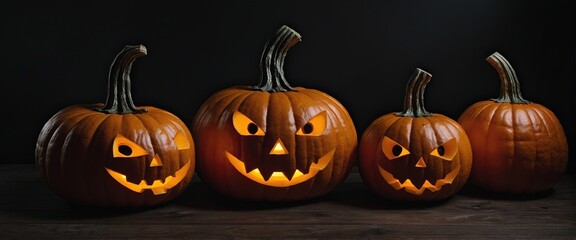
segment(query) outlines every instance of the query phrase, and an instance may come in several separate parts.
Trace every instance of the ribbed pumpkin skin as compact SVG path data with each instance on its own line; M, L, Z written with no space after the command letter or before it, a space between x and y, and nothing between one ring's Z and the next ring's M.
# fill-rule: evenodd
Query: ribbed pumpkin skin
M35 155L36 166L43 180L58 194L67 200L85 205L125 207L135 207L153 205L171 200L183 192L191 180L194 172L195 162L195 151L192 136L187 127L179 118L167 111L150 106L138 107L133 103L130 87L131 83L130 74L134 60L148 53L144 45L127 45L117 54L109 70L108 85L108 95L105 103L72 105L59 111L46 122L37 139Z
M297 87L297 91L277 92L264 92L245 87L233 87L219 91L206 100L196 113L191 129L197 142L197 172L200 178L214 190L226 196L242 200L255 201L287 201L307 199L327 194L345 179L356 160L357 137L355 127L347 111L337 100L322 92L316 90ZM226 151L238 157L245 163L248 170L258 168L263 172L281 171L291 176L296 169L303 170L332 150L335 150L332 161L312 178L304 182L285 187L266 186L247 178L231 165L225 154ZM265 132L265 136L242 136L234 129L232 115L237 111L243 113L258 125ZM295 133L313 117L324 110L327 115L327 128L321 136L300 136ZM279 138L283 142L288 152L287 156L270 156L269 151Z
M493 101L481 101L472 105L463 112L458 121L466 131L470 139L474 155L474 161L471 176L472 183L486 190L497 192L520 193L534 193L549 189L564 174L568 159L568 144L562 127L555 114L542 105L535 103L518 104L510 103L500 103Z
M50 187L58 194L68 200L82 204L104 206L140 206L153 205L173 199L185 190L192 178L195 164L194 145L191 134L185 124L178 118L169 112L153 107L147 106L148 113L132 114L107 114L92 110L96 107L104 104L86 105L68 106L57 113L43 126L36 145L36 164L41 176ZM191 166L183 180L164 194L154 195L149 189L139 194L124 187L109 175L105 168L110 168L126 175L128 179L137 182L143 179L151 183L157 179L164 179L173 174L189 162ZM113 142L118 133L144 148L150 153L144 156L132 158L113 158ZM190 144L190 149L179 150L172 139L179 132L185 134ZM153 168L149 167L151 160L157 153L162 160L163 166Z
M565 172L568 161L568 145L561 123L551 111L542 105L528 101L522 97L519 80L509 61L496 51L486 59L495 69L498 73L500 78L500 96L495 99L474 103L463 112L458 120L465 130L471 141L474 157L474 162L470 181L477 186L489 191L518 194L527 194L540 192L551 188Z
M359 169L363 180L376 195L389 200L400 201L431 201L444 199L450 197L462 188L468 180L472 165L472 151L467 135L457 122L443 115L426 111L424 101L424 94L425 88L432 75L417 67L407 84L404 99L404 109L400 112L394 112L383 115L372 122L363 133L360 143L359 158Z
M472 152L468 138L457 122L441 114L435 114L429 117L406 117L398 116L393 112L380 117L370 124L363 134L361 139L359 153L359 168L363 180L373 192L382 197L390 200L407 201L429 201L445 199L453 195L461 189L467 182L472 165ZM451 184L443 185L439 191L433 192L425 190L422 195L415 195L407 192L403 189L396 190L384 180L377 166L381 167L392 174L398 179L402 181L409 178L416 186L421 186L424 181L428 180L434 183L439 179L445 178L447 174L458 166L461 166L458 174ZM382 142L385 136L397 142L409 150L411 154L390 161L382 152ZM450 162L429 155L437 147L454 138L458 144L458 152ZM421 157L426 162L426 168L415 168L416 164Z

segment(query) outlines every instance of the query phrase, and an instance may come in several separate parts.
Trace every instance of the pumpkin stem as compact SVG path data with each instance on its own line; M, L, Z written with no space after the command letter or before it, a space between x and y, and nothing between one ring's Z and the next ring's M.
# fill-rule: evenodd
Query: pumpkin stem
M261 71L260 82L258 85L252 87L253 89L257 89L261 91L272 92L276 92L297 91L297 90L290 86L285 77L283 68L284 64L284 60L288 50L297 43L301 41L301 36L295 31L287 26L283 25L267 43L261 57L260 64Z
M408 83L406 88L406 92L404 102L404 108L402 112L396 113L396 115L404 117L421 117L432 116L432 114L425 110L424 103L424 91L427 84L431 78L431 74L419 68L416 68Z
M495 52L486 59L496 70L498 72L501 82L500 94L499 98L491 100L498 102L517 103L521 103L525 104L530 102L526 100L521 96L519 82L517 76L514 70L509 62L499 53Z
M103 107L96 107L95 110L109 114L130 114L147 112L147 109L143 108L136 108L133 102L131 94L131 84L130 75L132 64L137 58L147 54L147 50L145 46L141 45L134 45L136 46L127 45L115 58L110 68L108 80L108 93L106 102Z

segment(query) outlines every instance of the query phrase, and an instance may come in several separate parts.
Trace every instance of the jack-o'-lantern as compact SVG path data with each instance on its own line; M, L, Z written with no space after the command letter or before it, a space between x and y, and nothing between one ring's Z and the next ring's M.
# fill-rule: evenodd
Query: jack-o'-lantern
M472 153L470 144L466 134L457 122L443 115L426 111L424 107L424 88L431 78L430 74L417 68L407 85L403 112L385 114L372 122L363 133L360 143L359 158L359 169L363 180L375 194L387 199L405 201L424 201L445 199L451 196L461 189L467 181L472 165Z
M49 119L42 129L37 141L35 154L37 167L44 180L54 191L68 200L82 204L105 206L135 206L153 205L171 200L184 191L192 178L195 166L194 143L186 124L170 112L151 106L135 107L130 92L130 72L133 61L148 52L143 45L137 46L126 46L116 57L110 69L107 103L72 105L61 110Z
M285 79L283 67L285 56L289 48L301 40L300 35L289 27L283 25L266 45L261 60L261 83L256 86L237 86L222 90L214 94L201 105L194 118L191 129L197 142L197 172L200 178L213 189L226 196L242 200L255 201L286 201L306 199L323 195L329 192L342 182L348 174L356 159L357 136L354 124L346 109L336 99L321 91L299 87L291 87Z
M528 101L522 97L517 76L511 65L500 53L496 52L486 59L498 72L501 82L500 96L496 99L477 102L467 108L460 116L458 120L469 136L472 146L474 157L474 162L471 174L471 183L487 191L518 194L525 193L535 193L550 189L560 178L566 170L568 162L568 145L562 125L553 112L540 104Z

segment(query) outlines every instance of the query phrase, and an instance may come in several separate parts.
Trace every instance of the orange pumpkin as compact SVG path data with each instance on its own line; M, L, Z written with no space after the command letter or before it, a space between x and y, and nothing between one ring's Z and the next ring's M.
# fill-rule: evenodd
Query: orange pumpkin
M289 48L301 40L300 35L289 27L283 25L267 44L261 59L261 83L256 86L238 86L222 90L214 94L201 105L194 118L191 128L198 145L197 151L198 157L197 172L200 178L214 190L226 196L242 200L257 201L286 201L306 199L323 195L331 191L345 179L354 163L357 140L354 124L346 109L336 99L321 91L299 87L291 87L285 79L283 67L285 56Z
M45 182L57 193L68 200L82 204L104 206L135 206L153 205L171 200L184 191L192 178L195 166L194 144L192 136L187 127L179 118L167 111L150 106L139 108L134 105L130 92L130 72L133 60L147 53L145 46L127 46L116 56L110 70L107 103L72 105L61 110L49 119L42 129L37 141L35 155L37 168Z
M478 102L467 108L461 115L458 120L469 136L474 154L474 162L470 181L477 186L486 190L496 192L519 193L535 193L549 189L558 181L565 171L568 163L568 145L562 126L552 111L539 104L527 101L522 97L516 73L508 61L500 54L496 52L486 59L498 72L501 82L500 96L496 99Z
M390 200L413 201L424 201L444 199L451 196L461 189L467 181L472 165L472 153L470 144L466 134L457 122L443 115L426 111L424 107L424 88L431 78L430 74L417 68L407 85L403 112L385 114L372 122L363 133L360 143L359 158L359 169L363 180L375 194Z

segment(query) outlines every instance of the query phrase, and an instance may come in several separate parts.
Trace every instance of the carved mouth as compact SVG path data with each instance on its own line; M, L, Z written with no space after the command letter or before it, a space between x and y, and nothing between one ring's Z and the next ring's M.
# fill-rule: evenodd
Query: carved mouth
M138 184L127 181L126 175L117 172L107 168L105 168L107 171L114 179L125 187L135 192L142 193L145 189L149 189L156 195L166 194L167 190L172 188L182 181L182 180L187 174L190 167L190 162L187 162L182 168L178 170L172 175L167 177L163 180L156 180L149 186L144 179Z
M395 178L392 174L388 172L378 165L379 170L382 176L387 183L397 190L404 188L406 192L416 195L422 195L426 189L430 190L431 192L435 192L441 190L442 186L447 184L451 184L457 175L460 169L460 165L445 176L445 178L437 180L435 184L433 184L427 180L424 182L420 188L416 187L409 179L405 180L402 184L399 179Z
M306 181L312 178L319 172L323 170L332 160L335 150L334 148L333 150L329 152L320 158L319 158L317 163L313 163L310 165L309 172L306 174L297 169L292 176L285 176L283 172L273 172L271 176L268 180L265 180L258 169L255 169L249 172L247 172L245 165L243 162L229 152L225 151L226 156L231 164L236 168L236 170L246 177L254 181L264 185L275 187L285 187L295 185Z

